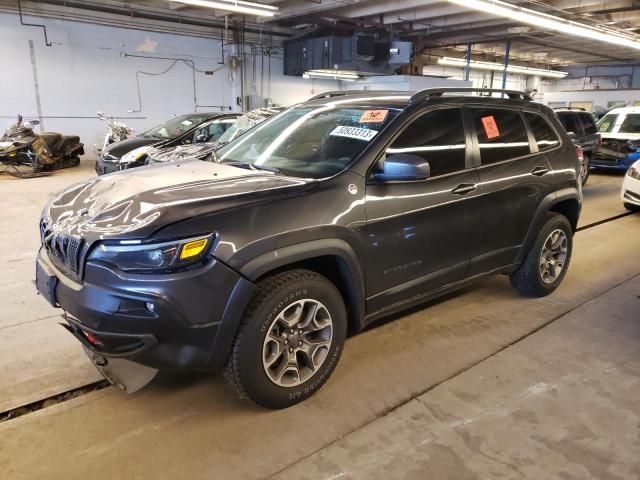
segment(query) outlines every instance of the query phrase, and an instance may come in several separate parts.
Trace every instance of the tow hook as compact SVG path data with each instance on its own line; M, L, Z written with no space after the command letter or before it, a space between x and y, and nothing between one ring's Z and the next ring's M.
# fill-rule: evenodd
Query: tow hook
M159 370L124 359L111 357L106 357L92 351L86 347L84 347L85 352L98 371L113 385L121 389L127 393L133 393L141 389L154 379Z

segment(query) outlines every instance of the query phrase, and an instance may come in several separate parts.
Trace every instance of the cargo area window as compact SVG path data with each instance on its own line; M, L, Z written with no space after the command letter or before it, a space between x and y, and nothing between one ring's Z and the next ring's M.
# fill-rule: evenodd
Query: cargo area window
M475 108L471 110L477 134L482 166L511 159L526 155L531 152L527 131L519 111L493 108Z
M433 111L423 115L412 122L400 135L387 150L386 154L403 153L417 155L428 161L431 169L430 177L435 177L464 170L466 149L465 132L462 117L462 111L456 108Z
M544 151L558 146L560 142L556 133L546 120L540 115L528 112L523 113L526 117L531 129L532 133L540 151Z

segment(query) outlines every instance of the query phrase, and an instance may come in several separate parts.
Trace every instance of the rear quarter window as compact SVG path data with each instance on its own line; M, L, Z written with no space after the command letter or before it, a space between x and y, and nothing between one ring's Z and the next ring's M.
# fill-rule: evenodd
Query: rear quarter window
M597 133L597 129L595 121L592 115L587 113L583 113L585 114L580 114L580 118L585 134L590 135Z
M548 150L559 145L560 141L556 133L547 120L541 115L529 112L523 112L530 126L532 133L540 151Z
M619 129L619 133L640 133L640 114L629 114L625 116L625 117Z
M559 112L558 116L566 132L571 133L580 134L580 130L578 124L577 119L575 114L571 112Z

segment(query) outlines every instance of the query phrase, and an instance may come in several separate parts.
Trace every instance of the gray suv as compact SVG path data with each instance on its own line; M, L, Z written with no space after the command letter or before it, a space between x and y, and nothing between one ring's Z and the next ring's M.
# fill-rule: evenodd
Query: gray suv
M581 177L582 185L586 184L590 174L592 160L595 156L601 143L601 136L597 130L596 121L592 114L583 109L579 108L564 107L555 110L564 128L576 146L581 147L583 152L581 167Z

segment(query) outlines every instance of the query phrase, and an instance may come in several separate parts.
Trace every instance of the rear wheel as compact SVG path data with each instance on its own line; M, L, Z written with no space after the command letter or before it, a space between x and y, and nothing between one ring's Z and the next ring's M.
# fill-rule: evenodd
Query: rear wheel
M571 258L573 241L573 230L566 217L557 213L549 212L534 244L519 269L510 276L511 283L521 294L533 297L541 297L552 293L560 284L564 278Z
M589 154L585 153L583 155L583 159L580 164L580 177L582 185L583 186L586 184L590 175L591 166L590 162L590 158Z
M268 408L285 408L303 401L322 387L335 368L343 348L347 330L347 315L342 296L333 284L323 276L307 270L294 270L269 277L260 282L243 318L225 369L225 376L242 397L247 397L255 403Z

